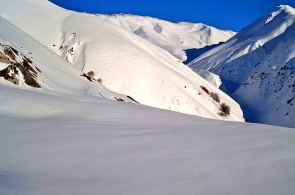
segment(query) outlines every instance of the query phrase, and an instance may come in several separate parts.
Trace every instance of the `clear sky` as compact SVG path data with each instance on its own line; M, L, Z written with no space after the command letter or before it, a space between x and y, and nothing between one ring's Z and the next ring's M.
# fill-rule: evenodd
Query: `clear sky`
M275 7L281 4L286 4L295 8L295 0L49 0L52 2L64 8L80 12L97 13L109 14L124 13L155 17L174 22L182 21L193 22L200 22L222 29L228 29L237 31L251 23L256 19L275 9Z

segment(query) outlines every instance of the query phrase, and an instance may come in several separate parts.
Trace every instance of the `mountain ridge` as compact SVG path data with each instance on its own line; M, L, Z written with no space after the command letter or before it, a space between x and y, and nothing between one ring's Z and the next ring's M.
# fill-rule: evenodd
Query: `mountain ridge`
M154 44L167 51L182 61L186 61L187 58L185 50L190 49L197 49L216 44L223 42L227 40L235 34L235 32L228 30L221 30L211 26L201 23L179 22L176 23L167 21L160 19L147 16L142 16L127 14L115 14L111 15L101 14L95 14L98 18L103 19L112 23L120 27L145 39Z
M278 7L272 12L260 18L245 28L225 43L203 54L188 65L194 69L204 69L209 70L220 76L223 81L222 89L230 94L237 101L247 110L251 112L247 114L250 121L255 122L284 126L295 127L293 119L295 112L292 101L295 95L294 85L295 86L294 74L295 44L294 40L295 24L295 15L294 9L289 6L282 5Z

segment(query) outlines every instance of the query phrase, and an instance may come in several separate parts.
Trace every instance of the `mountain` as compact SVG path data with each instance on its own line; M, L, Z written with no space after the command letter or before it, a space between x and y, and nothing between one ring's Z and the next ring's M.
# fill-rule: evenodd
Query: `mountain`
M135 97L116 93L106 87L106 79L101 76L100 72L93 72L86 68L81 68L79 63L70 64L85 54L85 67L90 59L94 60L95 53L99 60L109 61L108 68L116 73L116 63L112 62L112 57L128 54L140 49L141 55L134 59L133 56L122 56L127 60L147 60L155 63L154 69L144 68L155 71L160 67L161 74L156 75L167 82L175 79L173 85L162 84L157 90L164 90L163 86L170 86L169 90L175 93L175 86L181 82L185 87L179 89L179 97L185 90L192 90L185 82L191 82L199 90L197 105L209 113L221 112L209 110L217 107L215 86L222 84L220 78L208 71L200 71L212 84L196 75L181 63L173 64L177 60L167 52L155 46L134 34L106 22L97 21L97 17L86 14L80 14L69 12L40 0L21 0L7 1L1 0L0 5L0 161L0 195L21 194L105 194L135 194L271 194L294 194L295 129L272 126L215 120L139 105L142 96ZM121 74L127 73L131 77L135 76L131 70L137 68L125 66ZM236 106L231 108L231 115L221 117L226 120L234 120ZM169 61L180 70L171 71L165 64L165 60ZM229 97L220 93L221 102L231 103ZM148 89L148 82L139 89L141 93ZM72 48L72 43L74 47L66 54L62 48ZM160 62L157 55L167 58ZM129 39L139 41L132 45ZM68 27L76 30L68 32ZM94 34L102 39L94 39ZM78 50L82 44L84 51ZM151 51L158 51L153 56ZM89 28L91 24L98 27ZM118 48L127 50L119 52ZM100 65L100 61L94 61Z
M254 22L225 43L205 53L190 63L189 66L194 69L206 69L220 76L223 83L220 88L229 93L244 109L246 117L249 121L254 122L284 126L295 127L295 120L294 122L295 113L295 43L294 39L295 35L295 10L291 7L287 5L282 5L272 12Z
M141 104L200 116L209 118L225 120L243 121L243 114L239 105L224 93L196 74L176 58L166 51L156 46L148 41L113 24L90 14L78 13L62 9L45 0L36 1L32 0L16 0L14 1L4 0L0 2L0 15L12 24L26 33L46 47L73 64L72 69L76 70L81 74L82 72L87 73L93 71L95 79L100 81L105 87L117 93L127 95ZM221 113L223 102L230 108L230 113L226 116ZM59 80L62 82L63 74L59 71L54 72L60 79L52 78L52 80ZM63 68L64 63L53 63L60 68ZM33 47L29 52L39 51ZM14 45L22 45L15 40ZM219 96L218 101L213 99L213 97ZM43 67L51 66L46 62ZM49 60L42 53L45 61ZM72 90L66 88L65 93Z
M19 89L31 90L35 88L39 91L46 93L61 93L71 95L90 95L109 99L125 101L131 103L138 103L132 97L118 94L109 90L100 83L93 80L88 80L84 77L82 77L83 73L74 67L69 63L58 56L39 43L34 39L1 17L0 18L0 23L1 27L0 32L0 85L8 85L12 87L11 85L16 84L21 87Z
M197 49L227 41L230 38L235 35L235 32L228 30L220 30L210 26L200 23L194 23L184 22L174 23L156 18L139 16L135 15L123 14L107 15L97 14L98 19L103 19L112 23L118 26L147 40L156 45L169 52L182 61L187 61L187 52L184 50L193 49Z

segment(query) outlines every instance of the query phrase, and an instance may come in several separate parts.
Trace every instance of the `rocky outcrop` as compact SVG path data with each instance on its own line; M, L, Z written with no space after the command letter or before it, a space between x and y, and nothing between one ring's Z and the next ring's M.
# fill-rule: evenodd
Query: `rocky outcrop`
M2 77L6 80L15 84L18 85L23 82L28 85L32 87L39 88L41 88L40 84L37 82L37 78L38 74L41 71L38 71L37 67L36 67L32 65L33 63L31 59L20 53L12 47L8 45L3 45L0 43L0 62L4 63L9 64L5 69L0 70L0 77ZM3 52L1 52L2 49Z
M19 85L20 82L19 77L19 72L16 67L15 65L10 65L5 69L0 71L0 77L2 77L8 81L9 81L17 85Z

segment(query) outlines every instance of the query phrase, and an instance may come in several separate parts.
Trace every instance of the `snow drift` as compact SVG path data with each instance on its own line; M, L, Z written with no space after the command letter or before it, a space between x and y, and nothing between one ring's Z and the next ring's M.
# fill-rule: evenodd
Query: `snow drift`
M295 175L295 131L291 129L252 124L211 120L158 109L112 101L91 96L80 95L71 95L55 92L50 93L35 89L25 90L13 87L14 85L6 82L9 86L0 85L0 195L13 194L102 194L106 195L121 194L137 195L142 194L158 195L169 194L239 194L246 195L251 194L286 195L295 193L294 179Z

